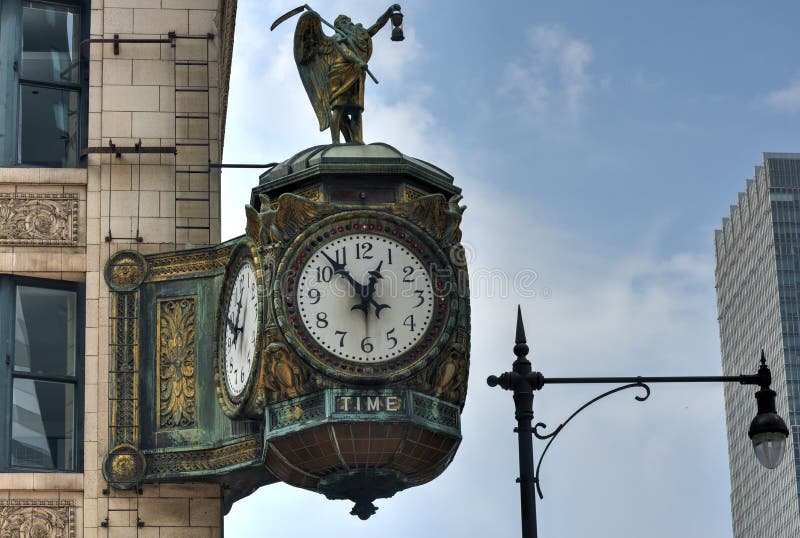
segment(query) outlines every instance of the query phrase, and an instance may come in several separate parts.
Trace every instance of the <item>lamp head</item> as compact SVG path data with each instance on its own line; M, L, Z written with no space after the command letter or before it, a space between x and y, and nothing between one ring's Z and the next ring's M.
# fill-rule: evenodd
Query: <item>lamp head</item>
M775 469L780 462L785 451L785 446L789 431L784 421L776 411L775 400L776 392L768 388L763 388L755 394L758 406L758 411L749 428L748 435L752 441L756 457L763 466L769 469Z

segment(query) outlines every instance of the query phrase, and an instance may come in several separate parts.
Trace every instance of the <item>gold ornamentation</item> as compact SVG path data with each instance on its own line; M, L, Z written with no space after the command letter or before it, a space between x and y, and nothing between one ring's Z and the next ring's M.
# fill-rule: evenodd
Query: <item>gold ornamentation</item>
M332 213L336 210L333 205L329 203L311 201L303 197L290 193L283 193L278 200L279 206L276 221L277 226L286 237L294 237L307 228L310 223L322 217Z
M104 274L107 283L112 290L117 291L132 291L138 287L145 279L147 272L147 263L143 256L137 252L129 250L124 250L116 253L110 258L105 267Z
M337 35L327 37L322 30L322 20L319 14L304 5L308 12L300 17L294 34L294 55L302 82L319 121L320 131L330 128L333 144L339 144L341 132L347 142L363 142L361 114L364 108L364 96L365 82L367 74L377 81L366 66L372 54L372 37L386 24L393 13L400 10L396 4L389 8L368 28L353 23L349 17L339 14L332 27ZM278 19L273 27L303 10L299 8Z
M269 197L264 194L259 195L260 205L260 211L256 211L253 207L248 204L244 205L247 219L246 234L254 240L257 244L267 245L275 243L279 243L287 239L283 233L275 222L278 212L277 208L273 208Z
M113 444L117 445L126 443L136 446L139 440L138 387L139 354L138 347L138 292L126 292L124 293L112 293L112 300L110 358L109 368L111 372L110 387L111 415L110 424Z
M225 446L214 449L179 451L164 453L154 453L146 455L147 462L148 476L178 475L189 471L214 471L237 465L256 462L260 459L262 450L262 439L260 435L255 435L244 440Z
M317 186L311 188L296 192L297 195L308 199L312 201L321 202L322 200L322 194L320 188Z
M143 454L133 444L123 443L114 447L105 458L102 469L104 478L112 486L119 489L133 489L143 480L146 464Z
M75 511L74 500L14 499L12 500L0 500L0 537L5 538L75 538Z
M49 193L45 194L31 193L1 193L0 198L0 244L59 245L78 245L78 195L71 193Z
M309 224L318 219L334 212L334 205L327 203L314 201L305 197L290 193L284 193L278 199L276 209L268 196L263 194L259 195L260 203L260 211L256 211L252 206L246 204L247 226L245 233L260 245L280 244L294 237L307 228Z
M458 206L463 196L454 194L447 202L443 194L434 194L420 197L407 202L403 202L390 206L390 211L396 215L406 218L421 227L435 239L442 246L446 247L460 242L461 232L459 228L462 215L467 206Z
M281 402L307 393L306 386L310 377L310 371L299 363L286 345L279 342L272 342L265 349L264 381L262 385L267 391L267 401L272 402Z
M463 404L463 400L466 393L469 360L469 356L467 348L468 342L460 340L457 332L452 344L438 364L430 373L428 381L432 388L432 396L457 404Z
M195 361L197 296L183 297L162 299L158 301L157 340L157 355L158 389L157 406L159 414L159 428L189 428L197 426L196 413L196 390Z
M179 279L192 278L223 272L226 266L234 247L230 245L221 248L217 247L189 253L171 253L148 256L149 268L146 282L156 282Z
M122 454L112 460L112 470L115 477L120 481L132 481L136 475L136 465L135 458L130 454Z
M421 197L427 195L425 191L406 185L404 189L402 200L404 202L413 200Z

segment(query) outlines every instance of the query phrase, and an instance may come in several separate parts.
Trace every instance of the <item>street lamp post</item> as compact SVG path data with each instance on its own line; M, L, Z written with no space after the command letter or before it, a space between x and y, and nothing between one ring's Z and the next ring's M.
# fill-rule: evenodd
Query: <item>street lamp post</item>
M629 388L640 388L645 391L645 395L634 397L639 401L645 401L650 395L649 383L667 383L730 382L760 386L755 395L757 402L757 413L750 426L748 434L752 442L757 459L761 464L770 469L777 467L784 452L788 429L782 418L777 414L775 403L776 394L770 387L772 378L762 349L760 368L755 375L723 376L620 377L582 377L546 378L539 372L533 371L527 356L529 349L526 341L520 308L518 308L515 344L513 351L516 357L510 372L488 377L487 384L492 387L499 386L504 389L513 391L515 406L515 415L518 425L515 431L518 435L520 476L517 480L520 485L522 538L537 538L537 528L535 494L542 498L539 476L541 462L554 439L572 419L584 409L602 398ZM534 391L541 390L545 384L620 384L624 384L594 398L580 407L552 432L540 435L539 429L547 426L541 422L532 427ZM539 439L548 441L534 470L533 435Z

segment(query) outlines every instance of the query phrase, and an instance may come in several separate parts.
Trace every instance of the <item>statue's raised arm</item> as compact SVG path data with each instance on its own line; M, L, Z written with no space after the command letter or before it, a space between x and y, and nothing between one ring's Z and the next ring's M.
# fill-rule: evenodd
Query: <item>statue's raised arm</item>
M347 142L363 142L362 115L364 108L364 90L367 73L377 82L367 66L372 54L372 37L391 19L394 25L392 40L402 40L402 14L397 3L387 9L372 26L366 29L360 24L354 24L349 17L340 14L331 25L307 5L292 10L275 21L271 29L294 15L306 11L298 21L294 37L294 55L302 82L319 122L320 130L330 128L333 143L340 143L340 132ZM323 23L335 31L333 36L326 36L322 29Z

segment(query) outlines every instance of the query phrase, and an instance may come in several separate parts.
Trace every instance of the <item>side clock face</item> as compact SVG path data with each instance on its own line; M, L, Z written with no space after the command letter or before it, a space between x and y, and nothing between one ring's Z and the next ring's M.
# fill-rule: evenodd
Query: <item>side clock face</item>
M223 312L225 329L222 348L225 384L231 399L237 399L242 396L254 367L255 362L259 321L259 309L258 288L255 271L251 262L245 258L241 263L235 275Z
M419 245L410 244L387 233L356 233L329 235L327 239L310 251L297 279L296 303L298 312L306 331L317 344L333 356L359 364L380 366L410 352L426 335L433 319L438 314L432 281L425 264L419 255Z

